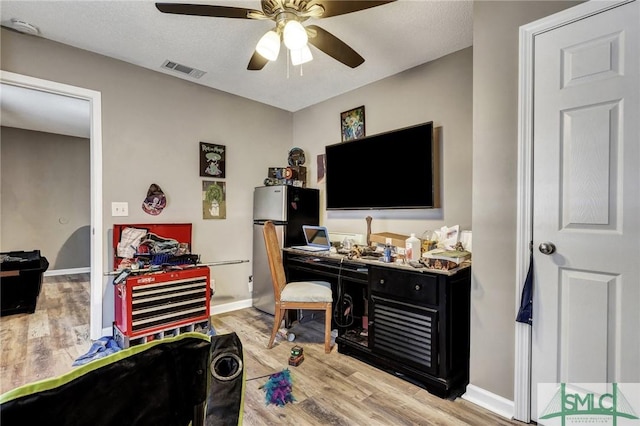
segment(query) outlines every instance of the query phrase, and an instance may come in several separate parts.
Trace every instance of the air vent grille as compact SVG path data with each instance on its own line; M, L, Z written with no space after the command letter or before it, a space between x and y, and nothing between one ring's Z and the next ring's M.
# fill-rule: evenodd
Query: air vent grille
M162 68L166 69L183 74L184 74L197 79L203 76L206 72L184 65L178 63L170 60L167 60L163 63Z
M431 373L436 374L438 370L437 331L437 312L432 309L407 304L378 297L372 295L374 320L373 346L377 352L384 353L398 361Z

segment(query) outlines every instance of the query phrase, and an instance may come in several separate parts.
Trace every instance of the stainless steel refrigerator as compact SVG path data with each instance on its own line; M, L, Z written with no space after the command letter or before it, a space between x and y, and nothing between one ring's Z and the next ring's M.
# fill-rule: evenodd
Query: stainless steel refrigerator
M289 185L280 185L278 186L263 186L254 188L253 225L253 306L260 310L274 315L275 301L263 234L263 225L265 221L270 220L276 225L276 230L281 247L306 244L302 231L302 225L319 225L319 190L311 188L302 188Z

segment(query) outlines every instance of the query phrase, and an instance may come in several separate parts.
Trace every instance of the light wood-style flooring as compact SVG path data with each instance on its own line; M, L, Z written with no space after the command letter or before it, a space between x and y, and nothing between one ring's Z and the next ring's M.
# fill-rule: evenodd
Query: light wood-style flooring
M274 317L251 308L212 317L212 324L218 334L236 332L242 341L246 380L244 414L244 425L411 425L524 425L520 422L507 420L461 398L452 401L441 399L418 387L352 358L338 353L335 346L329 355L323 349L322 321L314 320L295 324L291 330L297 337L293 342L279 340L271 350L266 348ZM72 362L90 348L88 321L89 313L89 275L45 277L36 312L32 314L16 314L0 318L0 392L5 392L23 384L62 374L72 369ZM293 395L297 401L281 407L266 404L264 391L260 388L268 379L267 375L280 371L289 367L293 383ZM297 367L287 365L290 350L293 345L303 346L305 361Z
M90 279L89 273L76 275L44 277L41 291L37 301L36 310L33 314L22 313L0 317L0 392L3 393L20 385L55 376L71 370L73 361L82 354L86 353L91 345L89 333Z

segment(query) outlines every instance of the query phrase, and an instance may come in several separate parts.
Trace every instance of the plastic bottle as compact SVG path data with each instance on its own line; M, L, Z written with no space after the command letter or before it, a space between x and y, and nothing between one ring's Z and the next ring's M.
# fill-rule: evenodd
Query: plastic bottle
M410 237L405 240L405 253L407 261L418 261L421 256L421 241L416 237L414 233L411 233Z
M387 244L385 247L383 254L383 259L382 257L383 262L388 263L392 262L391 261L391 249L390 245Z

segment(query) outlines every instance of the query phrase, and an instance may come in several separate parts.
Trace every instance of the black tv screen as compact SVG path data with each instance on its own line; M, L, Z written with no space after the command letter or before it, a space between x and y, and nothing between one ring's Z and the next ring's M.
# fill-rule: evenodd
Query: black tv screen
M437 150L435 150L433 126L432 121L418 125L354 140L326 146L326 210L367 209L412 209L437 207Z

